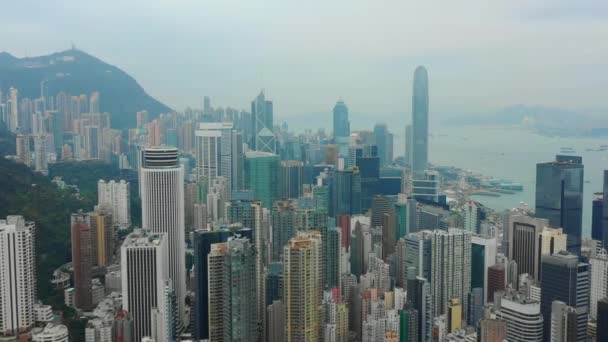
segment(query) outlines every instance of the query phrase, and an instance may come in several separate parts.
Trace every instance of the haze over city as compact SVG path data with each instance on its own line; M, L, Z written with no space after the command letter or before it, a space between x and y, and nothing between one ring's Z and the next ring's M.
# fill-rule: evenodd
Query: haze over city
M274 100L278 119L313 113L328 113L337 99L344 98L354 115L407 114L411 110L411 71L421 63L430 70L432 120L452 116L492 113L506 106L520 104L576 109L605 107L603 94L608 87L608 45L602 43L608 35L608 2L600 0L580 1L553 0L528 2L500 1L417 2L411 1L314 1L304 2L264 1L99 1L7 1L0 12L2 49L20 57L41 55L69 48L71 44L125 70L135 77L150 94L177 110L189 107L202 107L202 95L210 95L215 105L247 108L252 94L263 88Z
M608 342L608 104L608 1L575 1L331 1L104 1L13 1L0 5L0 342Z

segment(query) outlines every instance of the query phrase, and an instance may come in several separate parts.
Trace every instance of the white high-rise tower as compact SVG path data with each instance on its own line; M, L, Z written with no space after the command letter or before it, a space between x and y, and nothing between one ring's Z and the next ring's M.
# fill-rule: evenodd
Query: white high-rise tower
M34 239L35 227L34 222L26 222L22 216L8 216L6 220L0 220L0 334L12 335L16 336L21 332L27 331L35 324L34 305L36 298L36 288Z
M174 285L179 309L180 320L183 319L186 289L185 242L184 201L184 171L179 162L177 149L172 147L143 148L141 155L140 182L140 191L142 203L142 228L155 233L163 233L167 234L169 276L172 280Z
M164 285L168 275L167 252L167 234L155 234L142 230L136 231L127 236L121 248L121 273L123 304L123 309L127 311L132 315L135 341L139 341L145 336L151 336L153 332L152 315L152 309L156 308L161 312L166 313L163 299Z

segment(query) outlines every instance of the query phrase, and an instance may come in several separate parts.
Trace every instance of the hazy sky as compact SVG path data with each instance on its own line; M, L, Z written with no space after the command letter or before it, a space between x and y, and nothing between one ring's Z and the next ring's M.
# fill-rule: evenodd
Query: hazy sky
M439 116L492 112L504 106L519 103L572 108L605 107L608 96L608 0L566 0L386 1L329 0L297 1L282 0L102 1L19 1L2 1L0 13L0 48L18 56L44 54L68 48L72 41L79 48L123 69L136 78L149 93L176 109L192 106L201 107L203 94L211 96L213 105L246 108L261 88L265 88L268 97L275 102L275 115L280 118L309 113L329 112L338 98L344 98L352 113L363 115L410 113L412 76L416 66L423 63L429 70L431 112Z

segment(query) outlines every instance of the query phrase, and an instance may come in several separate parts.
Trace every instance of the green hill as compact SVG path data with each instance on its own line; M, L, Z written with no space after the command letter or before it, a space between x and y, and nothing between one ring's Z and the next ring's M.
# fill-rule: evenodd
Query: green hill
M170 108L148 95L136 80L120 69L104 62L80 50L72 49L45 56L22 58L17 58L5 52L0 53L0 88L5 94L10 86L15 87L19 92L19 97L39 98L40 94L40 82L47 79L48 93L54 96L61 91L74 95L89 94L97 90L101 93L100 111L111 113L112 127L120 129L135 127L136 111L147 110L152 118L157 116L161 113L170 112Z

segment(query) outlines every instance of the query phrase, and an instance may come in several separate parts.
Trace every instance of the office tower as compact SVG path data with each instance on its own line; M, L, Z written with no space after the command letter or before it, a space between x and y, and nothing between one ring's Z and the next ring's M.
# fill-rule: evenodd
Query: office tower
M602 205L603 213L602 235L603 237L602 242L606 249L608 249L608 170L604 170L603 193L603 201Z
M280 261L284 246L285 246L289 239L295 236L297 227L296 223L297 219L296 203L291 200L281 200L275 202L272 208L271 215L272 239L271 261Z
M545 341L549 341L550 335L550 327L551 307L554 300L563 301L567 305L573 307L576 311L577 328L575 341L585 341L587 332L587 323L589 311L589 293L590 289L589 278L589 265L585 263L579 262L578 256L571 254L562 251L551 256L547 255L542 257L541 308L543 316L547 318L544 327Z
M430 341L432 334L433 318L436 316L433 310L433 298L431 292L431 287L428 281L424 278L415 276L413 270L408 276L408 284L407 284L409 296L408 300L416 310L418 314L418 341L421 342Z
M465 206L465 224L464 229L470 231L475 234L480 234L481 222L484 216L482 206L479 202L472 200L468 200Z
M479 321L483 318L483 314L484 300L485 299L483 289L478 287L472 289L468 296L469 300L468 308L463 308L463 310L467 310L468 314L468 324L471 326L477 327Z
M396 221L396 238L397 240L405 236L409 233L408 228L408 217L407 208L408 206L407 199L404 194L399 194L397 202L394 206L395 207Z
M280 195L279 190L279 185L277 181L279 177L279 156L271 153L255 151L250 151L245 153L245 188L254 192L254 199L261 200L266 208L271 208L274 201L278 199Z
M426 69L422 66L418 66L415 71L414 75L412 105L412 127L413 131L412 142L413 142L412 151L413 156L412 169L415 173L424 172L428 167L428 124L429 108L428 85L428 78Z
M471 288L479 288L483 289L483 298L488 298L488 269L495 264L497 252L497 243L496 238L490 238L474 235L471 238Z
M233 129L233 124L229 122L200 123L198 128L195 133L196 143L197 178L205 178L209 184L218 176L224 176L228 182L229 190L241 190L243 183L242 176L242 135Z
M185 240L184 201L184 178L183 169L178 160L178 149L170 147L146 148L142 150L141 157L140 180L140 191L142 203L142 228L155 233L163 233L167 234L169 276L174 282L178 304L180 320L183 317L186 291Z
M418 200L425 200L427 201L438 202L439 190L439 175L436 171L427 170L416 173L412 178L412 197Z
M470 265L471 259L471 233L460 229L451 228L447 231L443 231L437 230L432 232L431 237L432 244L431 269L431 277L432 295L434 303L434 312L436 316L446 313L448 306L448 301L453 298L458 298L463 307L468 307L468 294L471 288L471 269ZM462 315L466 320L466 314Z
M597 327L608 327L608 297L601 300L597 302ZM596 341L599 342L608 341L608 329L598 329L597 332Z
M98 205L110 209L114 223L120 226L127 227L131 225L131 219L130 184L124 180L117 181L111 180L107 182L101 179L98 182Z
M266 101L264 92L263 91L251 102L251 109L253 125L253 140L250 146L257 151L269 153L275 153L275 139L273 131L273 105L272 101Z
M400 342L419 342L418 319L418 312L414 307L409 307L399 312L400 321L399 322L400 331L399 332Z
M114 321L113 328L113 334L114 338L113 341L135 342L134 335L134 324L132 315L127 311L123 310L119 310L116 314Z
M153 233L146 230L137 230L127 236L121 247L121 273L123 309L129 312L133 320L133 331L134 341L139 341L145 336L152 336L152 308L158 308L161 313L167 312L162 300L165 281L170 277L168 258L168 233Z
M577 341L577 320L576 309L568 306L563 302L557 300L552 302L551 308L550 325L550 342L564 342Z
M31 164L30 143L30 135L18 134L16 136L16 150L17 160L22 163L28 166L32 165Z
M35 322L34 306L36 298L35 241L35 222L26 222L22 216L9 216L4 220L0 220L0 269L0 317L0 336L15 336L28 331L32 328Z
M151 325L152 331L151 338L155 341L176 341L178 335L180 322L176 298L175 289L171 279L165 279L162 283L161 293L156 307L152 308L151 319Z
M223 130L221 140L220 163L220 172L228 181L230 192L244 190L244 165L243 136L242 132L233 129L231 130ZM228 197L231 198L231 192Z
M275 301L282 300L283 295L282 285L283 277L282 262L272 262L268 264L267 271L265 277L265 302L264 306L270 305Z
M380 161L380 165L383 166L392 163L393 153L392 148L393 150L392 142L393 136L388 130L386 124L376 124L373 131L376 145L378 150L378 154Z
M404 134L405 140L405 150L404 148L405 154L405 165L410 167L412 166L413 158L413 137L412 126L413 125L409 124L405 126L405 136Z
M324 282L323 286L330 288L336 288L340 286L341 265L340 261L341 251L340 245L341 235L341 229L331 226L326 223L321 225L321 228L323 248ZM324 211L322 214L322 219L328 220Z
M378 155L378 148L374 145L358 145L349 147L349 159L352 161L348 164L352 167L356 166L359 170L361 179L361 211L365 212L371 207L373 196L379 192L380 168L380 159Z
M366 273L365 262L366 257L365 250L365 236L369 235L368 228L363 226L360 222L356 221L355 225L351 239L350 258L351 266L351 273L357 277L361 276L361 275Z
M590 308L589 315L591 320L596 320L598 301L608 296L608 255L604 252L590 258L589 257L590 277Z
M583 193L584 169L581 157L557 155L555 161L537 164L536 173L536 191L535 212L537 217L548 219L550 227L561 227L567 235L568 243L568 250L576 254L580 254L582 227Z
M195 133L196 146L197 178L200 179L204 177L207 181L210 184L215 177L221 175L221 154L222 136L224 131L230 132L232 129L232 123L214 123L199 123L199 127Z
M506 321L502 320L494 319L481 319L480 324L478 335L478 342L502 342L507 340L507 326Z
M34 167L35 171L40 172L44 174L48 174L48 168L47 159L48 161L47 152L47 144L46 135L42 134L43 135L38 135L34 137L34 153L35 157L34 162Z
M230 238L224 243L213 244L208 258L209 270L209 341L259 341L258 330L257 302L255 250L248 238Z
M280 179L281 185L281 198L289 198L293 199L298 198L303 195L303 164L301 161L293 160L289 160L287 161L281 161L281 168Z
M108 211L98 208L96 211L89 213L90 219L91 253L92 266L103 268L111 264L114 253L114 232L113 217Z
M285 341L285 307L283 303L279 300L275 300L272 304L268 306L267 313L268 320L267 329L267 334L268 342L281 342Z
M285 341L314 341L319 340L321 331L321 322L319 309L322 299L322 267L321 260L322 250L320 233L315 231L306 231L291 239L284 248L283 256L284 272L284 288L285 318Z
M395 250L396 238L396 232L395 209L391 201L387 197L380 195L375 195L372 201L371 216L371 224L372 228L378 227L382 227L382 256L383 260L387 260L388 255L393 254Z
M341 247L348 251L350 249L351 237L351 221L349 215L337 215L336 218L336 226L341 229Z
M506 280L505 265L501 263L498 263L488 268L487 282L488 286L486 298L486 302L494 302L494 295L497 291L501 291L505 289Z
M196 340L209 339L209 307L209 286L208 282L209 272L207 258L211 250L211 245L226 242L230 236L237 234L252 239L253 235L252 230L248 228L242 228L234 231L223 229L209 231L205 230L197 230L193 232L191 236L194 253L195 299L193 307L194 325L194 336Z
M567 251L567 236L563 232L562 228L556 228L544 227L539 236L539 242L538 240L539 250L536 259L540 260L542 255L551 255L563 251Z
M541 307L540 303L525 298L514 291L509 291L500 298L500 303L496 312L497 319L506 321L507 327L507 341L528 341L539 342L543 341L543 316L541 313Z
M330 216L334 217L338 215L353 215L361 213L361 175L357 167L339 171L334 171L330 188L331 199Z
M92 239L91 232L90 215L81 211L71 215L71 234L72 260L75 294L75 304L77 308L88 311L93 309L92 296L92 270L93 262Z
M430 231L422 231L411 233L400 239L397 244L397 262L396 279L399 286L405 287L407 282L408 277L412 276L414 277L419 276L427 279L431 279L431 271L432 243ZM411 276L408 272L414 272Z
M264 294L265 290L264 267L266 264L268 252L267 248L268 234L268 225L267 220L264 220L264 209L261 201L251 200L236 200L234 199L226 204L226 220L231 224L235 224L239 223L245 229L241 229L243 236L249 228L254 236L249 236L255 247L256 252L255 256L256 262L256 269L258 301L257 307L258 309L257 316L262 325L265 321L266 301Z
M350 137L350 126L348 108L342 100L339 100L335 105L333 111L333 131L334 139L341 137Z
M591 238L598 241L603 242L604 231L603 226L603 196L599 195L592 202L592 219L591 234Z
M508 228L509 242L508 256L509 260L514 260L517 264L518 274L528 273L538 280L539 279L540 261L538 257L540 253L539 238L543 228L549 226L549 222L547 219L535 218L524 215L513 215L509 217L509 224Z

